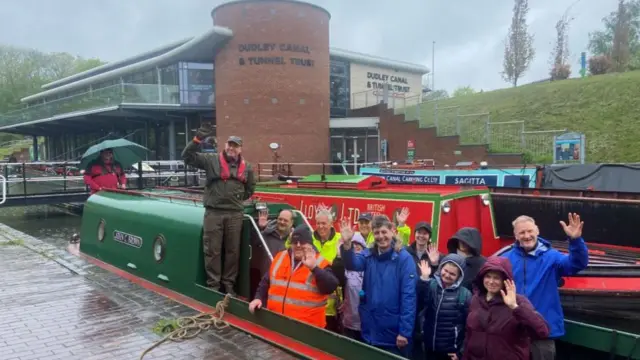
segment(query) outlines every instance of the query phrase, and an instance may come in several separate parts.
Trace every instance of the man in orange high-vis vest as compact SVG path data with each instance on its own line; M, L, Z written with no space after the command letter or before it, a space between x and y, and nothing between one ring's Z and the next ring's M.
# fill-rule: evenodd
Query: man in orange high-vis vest
M263 277L257 290L255 299L249 304L249 311L253 313L264 306L269 310L321 328L326 328L325 308L329 295L333 293L338 286L338 280L331 270L330 263L318 254L313 244L313 237L311 232L304 224L295 229L291 236L291 248L280 252L275 255L268 272Z

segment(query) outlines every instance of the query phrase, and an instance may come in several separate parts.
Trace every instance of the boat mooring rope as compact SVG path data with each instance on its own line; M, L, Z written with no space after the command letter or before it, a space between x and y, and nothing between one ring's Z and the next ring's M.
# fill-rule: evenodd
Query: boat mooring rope
M228 293L223 300L217 302L214 312L205 313L201 313L194 316L184 317L177 318L177 328L168 334L162 339L154 344L143 352L138 360L142 360L144 356L163 343L168 340L176 342L180 342L191 339L196 338L201 332L206 331L214 327L218 330L224 329L230 325L224 320L225 308L229 306L230 296Z

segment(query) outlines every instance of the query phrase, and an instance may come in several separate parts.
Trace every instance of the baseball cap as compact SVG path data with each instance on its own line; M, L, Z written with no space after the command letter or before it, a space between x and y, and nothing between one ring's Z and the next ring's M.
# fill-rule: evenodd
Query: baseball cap
M227 141L229 143L234 143L240 146L242 146L243 145L242 138L238 136L230 136Z
M372 217L373 218L371 213L364 213L360 214L357 220L358 221L372 221Z
M415 231L419 231L417 230L422 229L426 230L429 234L432 234L432 228L430 224L424 221L423 221L416 223Z

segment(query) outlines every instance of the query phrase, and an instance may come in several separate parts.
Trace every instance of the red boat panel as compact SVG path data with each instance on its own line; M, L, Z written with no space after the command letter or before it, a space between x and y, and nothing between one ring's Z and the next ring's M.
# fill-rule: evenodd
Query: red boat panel
M579 292L598 291L619 292L632 292L640 295L640 278L593 277L568 277L564 278L564 286L562 286L561 291L566 290L576 290Z

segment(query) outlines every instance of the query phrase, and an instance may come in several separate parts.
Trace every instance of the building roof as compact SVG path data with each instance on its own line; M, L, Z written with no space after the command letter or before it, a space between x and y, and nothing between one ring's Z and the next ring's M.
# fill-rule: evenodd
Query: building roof
M168 65L181 61L208 62L215 57L216 52L233 36L232 30L225 27L215 26L202 35L179 41L118 61L113 62L42 85L44 91L22 98L20 102L27 102L36 100L60 93L125 76L130 74ZM347 60L353 63L375 66L424 75L430 71L426 66L388 59L330 47L330 56L336 58Z

